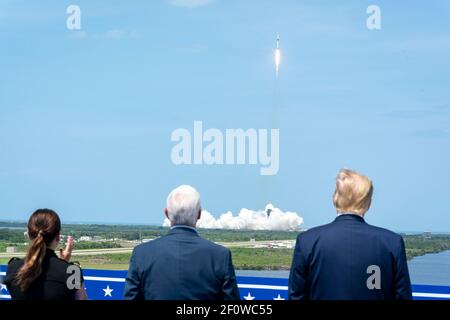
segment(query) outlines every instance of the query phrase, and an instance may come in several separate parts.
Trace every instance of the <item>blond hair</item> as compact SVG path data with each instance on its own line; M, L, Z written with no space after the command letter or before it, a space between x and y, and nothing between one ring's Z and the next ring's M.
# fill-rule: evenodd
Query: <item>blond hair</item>
M349 212L359 214L364 214L370 208L373 191L372 181L367 177L349 169L341 169L336 178L336 189L333 196L333 203L339 213L345 213Z

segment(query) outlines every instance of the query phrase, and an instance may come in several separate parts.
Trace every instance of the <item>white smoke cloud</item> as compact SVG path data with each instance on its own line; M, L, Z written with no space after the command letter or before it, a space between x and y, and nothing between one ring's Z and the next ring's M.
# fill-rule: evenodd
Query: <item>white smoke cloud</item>
M217 219L209 212L205 210L202 210L201 218L197 223L197 228L214 229L232 229L237 230L241 229L254 230L298 230L299 225L303 223L303 218L299 216L296 212L283 211L269 203L264 210L255 211L243 208L236 217L231 211L223 214ZM170 226L170 221L166 218L162 226Z

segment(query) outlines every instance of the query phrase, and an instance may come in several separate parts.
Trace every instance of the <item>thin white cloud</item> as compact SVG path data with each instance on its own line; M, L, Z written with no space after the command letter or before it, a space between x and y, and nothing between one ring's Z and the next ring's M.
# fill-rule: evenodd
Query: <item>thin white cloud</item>
M111 30L110 30L105 33L105 37L108 39L115 40L120 40L124 39L131 38L133 39L138 37L138 35L136 31L135 30L117 29L113 29Z
M182 7L199 7L211 4L215 0L167 0L170 4L175 6Z
M450 51L450 36L445 34L443 35L427 35L416 36L404 39L400 41L393 41L380 44L386 52L393 53L406 53L404 52L419 54L433 54L446 52Z
M194 44L186 46L180 47L177 50L184 53L198 53L206 51L208 48L209 47L205 44L199 43L194 43Z
M450 105L437 105L433 106L425 106L421 108L400 109L387 112L382 115L392 118L409 119L415 119L419 118L422 119L426 117L436 117L441 118L450 116Z
M419 138L428 139L450 139L450 130L448 129L428 129L426 130L418 130L411 133L411 135Z
M71 31L68 33L68 37L72 39L81 40L82 40L86 39L88 35L87 32L83 31Z

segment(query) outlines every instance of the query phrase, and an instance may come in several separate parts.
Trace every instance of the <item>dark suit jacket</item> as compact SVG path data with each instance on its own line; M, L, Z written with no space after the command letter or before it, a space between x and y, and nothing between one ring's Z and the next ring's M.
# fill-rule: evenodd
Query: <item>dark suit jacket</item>
M16 278L17 274L24 263L24 259L12 258L8 264L5 280L8 290L13 300L74 300L77 289L69 289L67 285L68 280L72 284L70 277L75 274L73 270L68 270L69 266L73 266L77 269L80 276L80 283L84 282L81 270L78 266L58 258L53 250L47 249L42 265L42 273L32 283L29 289L24 293L16 282Z
M412 299L411 286L403 240L401 236L388 230L369 225L359 216L351 214L337 216L334 222L326 225L314 228L300 234L297 239L289 280L289 298L293 300L308 299L331 299L335 300L348 299L362 299L366 300L385 299ZM381 289L369 289L367 285L368 278L375 272L366 269L373 264L380 268ZM373 278L368 281L372 283Z
M124 298L129 300L140 299L165 300L239 300L239 294L230 250L200 237L195 230L183 227L177 227L170 230L167 235L137 246L133 252L128 273L126 280Z

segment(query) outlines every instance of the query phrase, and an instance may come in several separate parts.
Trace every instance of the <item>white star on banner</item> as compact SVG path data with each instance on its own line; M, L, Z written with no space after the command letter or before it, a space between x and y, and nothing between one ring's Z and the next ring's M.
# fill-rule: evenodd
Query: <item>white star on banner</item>
M277 294L279 295L272 300L284 300L286 299L282 298L280 294Z
M252 300L256 297L251 296L250 292L248 292L248 295L243 297L245 300Z
M3 290L7 291L7 289L6 285L0 283L0 292L4 291Z
M106 287L108 288L102 289L105 293L104 295L105 297L107 296L112 297L112 291L114 291L114 289L110 289L109 285Z

